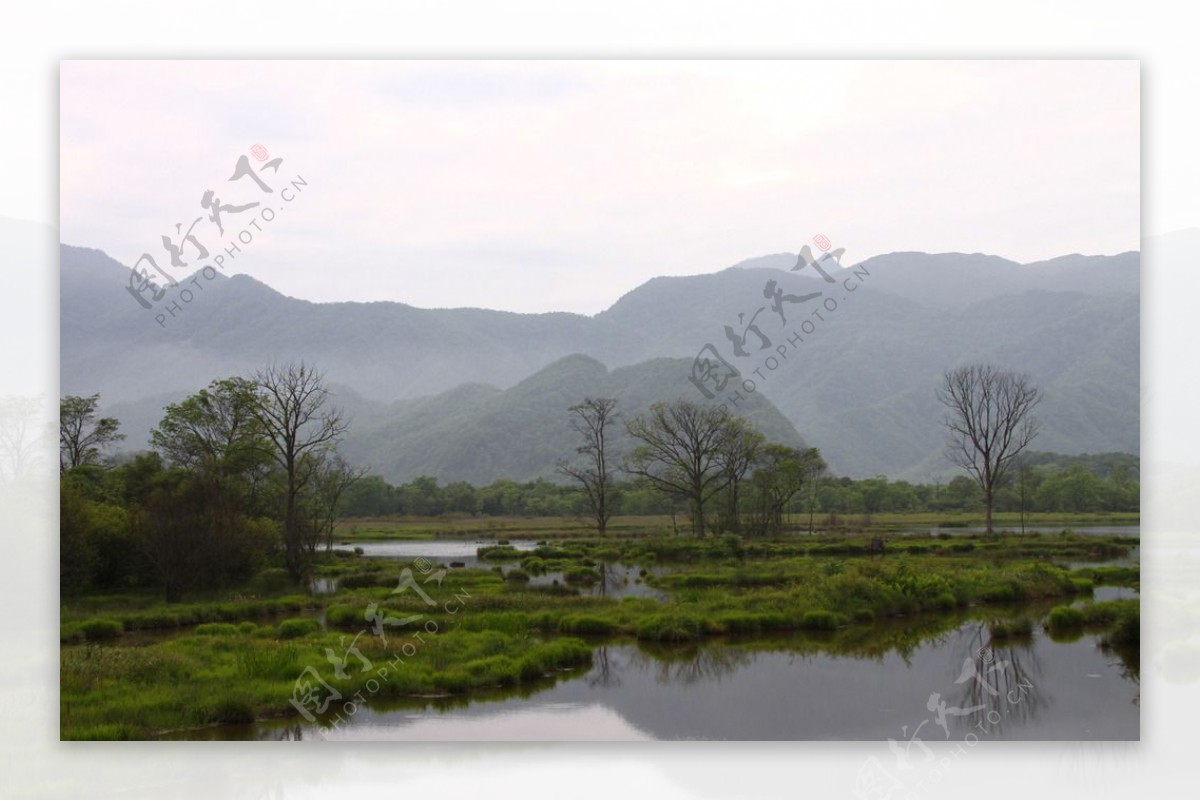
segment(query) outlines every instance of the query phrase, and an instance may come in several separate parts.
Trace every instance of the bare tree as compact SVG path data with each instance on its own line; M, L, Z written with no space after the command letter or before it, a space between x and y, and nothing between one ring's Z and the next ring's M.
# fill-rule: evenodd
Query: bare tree
M670 403L655 403L648 414L626 422L627 433L642 442L624 463L625 472L645 480L665 496L687 498L691 506L693 534L704 535L704 504L729 484L729 475L721 456L733 429L731 422L734 418L724 409L708 406L702 407L681 400Z
M944 422L949 432L946 454L949 459L969 472L983 491L986 504L986 528L988 535L993 532L994 492L1003 480L1011 463L1039 432L1038 423L1032 412L1041 399L1041 392L1025 375L1001 370L990 365L977 364L954 369L944 374L944 383L937 391L938 400L950 410Z
M302 362L298 364L271 365L255 374L260 390L260 397L255 412L272 446L272 457L284 473L284 541L288 570L296 580L302 578L306 561L301 520L298 511L298 500L305 487L315 474L313 457L325 454L336 445L346 428L341 410L325 408L330 397L323 376L313 368Z
M607 435L608 429L615 420L618 400L610 398L588 398L570 407L572 429L579 435L581 442L575 451L584 457L583 464L577 466L563 460L557 466L558 472L578 482L588 501L600 536L605 536L608 521L612 515L611 492L612 475L608 465Z
M85 464L95 464L99 459L100 451L103 447L125 438L124 434L118 433L119 423L115 418L105 417L96 419L96 411L99 400L99 393L87 397L65 396L60 401L60 471L63 472Z

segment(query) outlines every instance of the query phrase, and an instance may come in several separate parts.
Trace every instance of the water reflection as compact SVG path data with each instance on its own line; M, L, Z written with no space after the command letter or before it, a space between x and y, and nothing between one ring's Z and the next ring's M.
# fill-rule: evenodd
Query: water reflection
M629 656L629 667L654 676L658 684L689 685L719 680L754 661L755 652L744 647L723 643L719 644L682 644L674 646L644 645Z
M948 727L962 732L992 728L1000 737L1006 727L1015 723L1026 724L1047 706L1047 695L1042 678L1042 667L1038 651L1034 646L1034 636L1009 638L999 642L990 637L986 624L980 622L966 625L957 634L955 647L962 656L962 665L950 697L961 714L954 716L955 725Z
M909 621L864 628L877 634L874 640L850 629L822 636L800 635L668 645L613 641L596 647L592 667L551 677L536 685L467 696L402 699L362 706L347 724L328 734L330 739L379 740L553 740L576 739L893 740L902 744L918 730L923 741L961 740L970 731L982 739L1136 739L1139 732L1137 662L1134 656L1099 647L1099 637L1086 633L1074 642L1055 642L1038 631L1024 640L994 642L980 621ZM318 730L291 720L187 733L188 737L242 739L319 739Z

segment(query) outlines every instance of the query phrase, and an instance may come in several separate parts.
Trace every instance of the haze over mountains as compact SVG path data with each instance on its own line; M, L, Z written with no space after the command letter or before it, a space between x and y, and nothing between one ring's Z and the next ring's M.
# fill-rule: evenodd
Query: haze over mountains
M61 247L62 393L101 393L104 410L120 418L131 448L142 447L163 406L222 376L248 373L272 360L304 359L322 368L354 421L343 450L393 482L429 473L444 480L551 477L555 460L571 452L566 407L589 393L620 396L628 413L677 397L707 402L688 379L695 357L708 342L754 386L736 405L776 439L819 446L835 473L927 479L948 470L942 455L942 411L933 393L944 370L973 360L1029 372L1045 391L1037 450L1071 453L1118 451L1139 453L1139 255L1071 256L1025 265L988 255L897 253L869 259L853 270L829 270L836 283L826 283L811 266L795 273L796 255L780 254L752 259L717 273L649 280L594 317L563 313L522 314L476 309L419 309L400 303L315 303L289 298L245 275L200 280L192 301L162 327L126 293L129 270L97 250ZM756 322L770 346L752 332L746 333L746 358L736 357L724 326L740 331L760 307ZM807 302L782 302L783 323L764 291L771 280L786 296L822 295ZM734 395L738 382L733 380L717 400Z

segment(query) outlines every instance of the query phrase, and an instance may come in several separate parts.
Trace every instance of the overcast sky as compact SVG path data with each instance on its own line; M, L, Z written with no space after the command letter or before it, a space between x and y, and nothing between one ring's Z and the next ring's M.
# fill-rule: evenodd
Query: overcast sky
M526 312L560 310L594 314L652 276L713 272L753 256L796 250L822 233L852 261L898 250L984 252L1026 262L1072 253L1111 254L1139 247L1139 68L1137 62L449 62L64 62L61 66L61 236L64 243L100 248L127 265L149 250L166 266L161 237L204 217L192 231L213 253L247 229L255 239L225 265L294 296L312 300L396 300L423 307L475 306ZM240 213L224 212L222 237L200 202L210 188L224 205L264 204ZM267 196L248 177L227 181L242 155L274 192ZM265 207L278 213L260 232L247 226ZM299 175L308 184L284 203L280 191ZM256 143L268 151L264 162L250 154Z

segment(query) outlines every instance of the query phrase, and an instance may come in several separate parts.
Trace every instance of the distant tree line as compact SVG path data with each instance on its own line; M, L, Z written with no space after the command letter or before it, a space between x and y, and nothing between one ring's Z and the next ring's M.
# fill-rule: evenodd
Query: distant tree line
M526 516L591 516L586 500L573 486L544 479L524 482L501 479L481 487L462 482L440 483L429 475L395 486L378 476L366 476L347 490L340 508L341 517L357 517L465 515ZM1026 512L1138 512L1139 507L1138 457L1119 453L1090 456L1072 456L1050 453L1030 453L1026 475ZM862 515L892 512L984 512L984 499L975 480L963 475L947 481L912 482L878 477L858 479L822 475L816 482L814 512L818 515ZM685 514L686 505L663 496L650 487L629 478L612 482L612 516ZM1022 505L1017 471L996 492L996 511L1018 512ZM783 511L789 515L808 515L811 497L806 491L792 498Z

